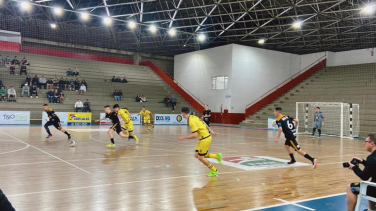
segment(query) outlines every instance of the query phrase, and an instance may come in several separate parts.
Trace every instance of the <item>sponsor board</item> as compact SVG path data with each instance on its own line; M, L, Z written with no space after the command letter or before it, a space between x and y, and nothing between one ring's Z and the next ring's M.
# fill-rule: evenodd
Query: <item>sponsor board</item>
M0 124L3 125L7 124L18 125L29 125L30 123L30 111L0 111Z
M309 164L297 162L296 163L291 165L287 164L288 160L265 156L233 156L231 157L224 157L223 160L222 164L225 165L241 169L248 170L272 169L279 168L284 168L300 166L308 166L312 164ZM214 163L218 163L219 162L215 159L209 159L210 161Z
M68 121L67 112L55 112L55 114L59 117L61 125L63 126L67 126ZM48 120L47 121L48 117L48 116L46 112L42 112L42 125L44 125Z
M141 116L137 116L137 114L132 114L132 121L134 125L140 125L141 123L140 118L141 120ZM99 122L101 123L99 124L104 125L112 125L112 122L108 119L106 119ZM100 119L105 117L105 113L100 113ZM119 119L121 123L121 124L125 124L124 123L121 117Z
M186 125L187 125L187 120L183 118L180 114L155 114L154 121L154 123L155 125L162 124L160 125L167 124Z
M91 113L80 113L68 112L68 120L67 125L70 126L86 126L91 125Z
M278 127L276 123L276 118L268 118L268 129L277 130L278 130Z

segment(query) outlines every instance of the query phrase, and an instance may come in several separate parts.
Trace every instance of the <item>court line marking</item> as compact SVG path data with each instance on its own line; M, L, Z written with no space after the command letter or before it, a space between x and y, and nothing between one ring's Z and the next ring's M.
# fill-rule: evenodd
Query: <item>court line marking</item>
M5 152L1 152L0 155L5 154L16 152L24 150L30 147L31 146L27 143L23 143L18 141L10 140L0 140L3 141L8 141L12 142L21 143L27 145L23 148L19 149Z
M309 210L314 211L316 210L302 205L297 204L293 202L289 202L289 201L278 198L273 198L273 199L286 203L283 205L292 205L303 208Z
M91 175L95 176L95 175L79 167L64 160L45 151L35 146L31 145L30 146L52 157L73 167L82 171ZM19 141L20 142L27 144L27 143L13 136L2 131L0 131L2 133L8 136L13 138L14 139Z

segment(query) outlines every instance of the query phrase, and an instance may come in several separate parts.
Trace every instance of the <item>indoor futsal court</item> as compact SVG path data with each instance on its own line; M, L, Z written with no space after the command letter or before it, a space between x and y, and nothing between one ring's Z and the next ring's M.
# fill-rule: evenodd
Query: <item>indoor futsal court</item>
M298 163L289 166L285 164L289 159L282 142L274 143L277 132L272 131L245 129L231 127L215 126L211 128L218 133L213 139L210 152L222 152L224 161L221 165L215 164L219 172L219 176L210 178L206 176L208 169L193 157L196 140L179 141L177 137L190 133L188 126L156 126L150 133L143 127L136 126L135 130L141 140L137 146L131 140L115 138L117 146L113 148L106 148L108 126L76 127L67 127L76 143L76 147L70 147L65 135L53 129L54 138L48 140L44 140L45 131L42 126L0 127L1 138L0 143L0 166L2 189L17 210L174 210L321 210L342 211L346 209L345 198L345 184L358 180L352 171L342 167L342 163L349 160L354 155L365 157L364 142L323 136L321 140L304 135L298 136L300 147L319 159L317 170L313 170L309 161L296 155ZM261 162L259 156L265 156Z

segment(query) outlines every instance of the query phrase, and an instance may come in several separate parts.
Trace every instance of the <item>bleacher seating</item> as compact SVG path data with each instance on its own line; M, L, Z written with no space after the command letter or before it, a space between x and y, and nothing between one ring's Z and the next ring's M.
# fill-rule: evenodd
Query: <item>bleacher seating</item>
M57 111L66 112L74 112L74 103L79 99L83 101L89 98L94 119L99 117L99 113L103 111L103 106L108 104L112 105L118 102L121 106L125 105L129 108L130 112L139 112L143 105L154 113L171 113L172 109L161 103L166 95L175 95L178 99L178 107L190 106L187 102L148 67L115 63L57 57L20 53L0 52L1 55L17 56L20 58L26 57L31 64L27 68L28 74L32 76L36 75L43 76L48 79L54 77L74 78L75 77L65 75L68 69L78 68L80 72L79 80L85 79L88 85L88 91L80 96L77 91L64 90L65 98L64 104L55 104L51 106ZM41 119L42 105L49 102L45 94L49 90L42 89L38 90L39 99L21 98L21 84L25 82L26 75L19 76L19 67L16 68L16 75L9 75L9 68L2 66L0 69L0 77L6 88L14 86L17 92L17 103L2 103L2 110L31 110L31 119ZM113 97L113 93L115 89L122 89L123 93L123 100L120 102L115 101ZM127 77L128 83L112 83L110 79L114 76ZM137 94L143 95L147 97L148 103L139 103L134 100Z
M376 119L375 101L376 88L375 84L376 80L376 63L370 63L368 64L350 65L346 66L328 67L322 69L286 93L282 95L276 100L259 110L259 111L248 117L240 124L243 127L267 128L267 121L268 117L273 117L273 109L278 106L283 107L283 113L288 115L295 116L296 112L296 102L336 102L355 103L360 105L360 137L364 137L371 132L375 133Z

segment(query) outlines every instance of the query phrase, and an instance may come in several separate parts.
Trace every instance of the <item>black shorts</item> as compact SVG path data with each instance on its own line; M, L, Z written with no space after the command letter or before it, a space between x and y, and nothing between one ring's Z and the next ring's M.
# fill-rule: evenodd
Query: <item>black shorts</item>
M118 134L123 131L122 130L120 123L116 123L113 125L112 126L110 129L112 129L118 133Z
M286 145L293 147L295 150L296 151L300 150L300 147L298 143L297 142L295 137L287 137L285 142L285 146Z
M52 119L46 123L45 126L49 126L53 125L56 129L61 130L62 128L61 124L59 119Z
M204 121L210 128L210 118L204 118L203 122Z
M351 183L350 188L351 188L351 192L357 195L360 193L360 183ZM368 186L366 195L369 196L376 198L376 187Z

